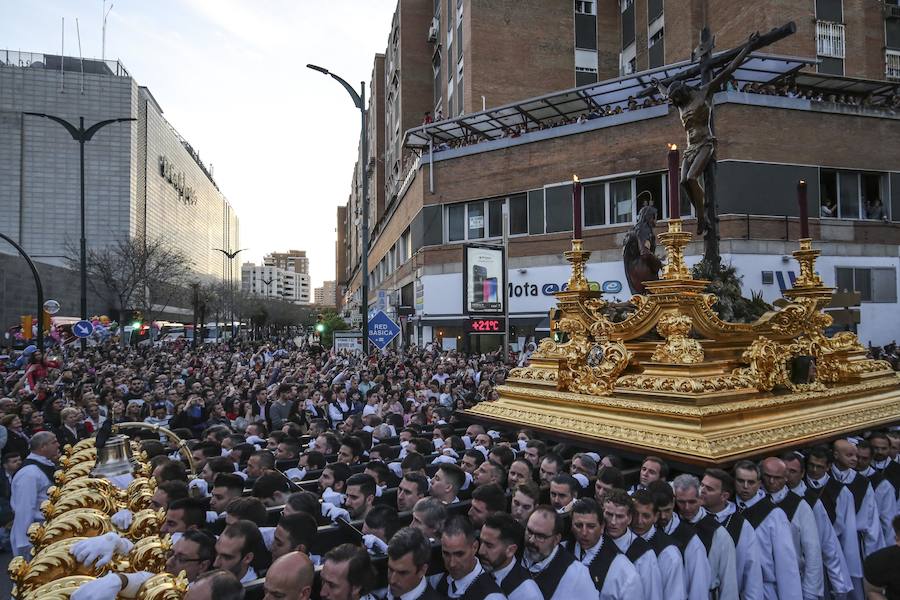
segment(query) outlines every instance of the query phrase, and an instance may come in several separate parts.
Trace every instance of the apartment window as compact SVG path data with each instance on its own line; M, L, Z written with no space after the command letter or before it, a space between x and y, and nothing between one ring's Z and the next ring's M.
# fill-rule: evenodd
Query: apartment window
M610 210L611 223L626 223L631 221L633 217L633 188L631 179L609 183Z
M886 78L893 80L900 80L900 51L894 50L886 50L885 58L886 70Z
M843 22L842 4L843 4L842 0L815 0L816 19L822 21Z
M441 56L440 49L433 55L433 88L434 106L436 107L441 104L442 96L441 62Z
M528 234L528 203L526 194L520 194L509 198L509 231L510 235Z
M664 28L661 28L648 39L649 52L649 67L654 68L662 66L665 64L664 50Z
M447 216L448 224L448 241L452 242L465 240L465 212L466 208L464 204L453 204L448 207L448 212Z
M635 41L635 10L633 0L625 0L622 4L622 45L623 49L626 48Z
M502 222L503 218L502 216L505 199L496 199L488 201L488 237L502 237L503 233L502 228L503 227Z
M592 15L596 15L596 5L594 0L575 0L575 13L578 14Z
M464 113L463 72L463 64L461 61L458 66L456 91L457 99L458 99L457 114L461 115Z
M663 0L648 0L648 23L653 23L657 19L663 15L663 7L664 3Z
M817 21L816 25L817 45L817 53L819 56L843 59L845 58L845 29L843 24L839 23L823 21Z
M454 116L454 110L455 106L454 101L454 83L452 79L452 69L448 69L451 73L451 77L447 87L448 91L448 109L449 115L446 115L448 118Z
M848 219L884 220L889 218L889 204L885 197L884 175L877 173L862 173L849 171L820 170L820 213L822 217L830 217Z
M584 226L597 226L606 224L606 184L602 182L598 183L585 183L582 189L583 197L583 214Z
M471 202L467 204L467 221L468 233L467 238L471 240L485 238L485 226L484 201Z
M579 13L576 6L575 23L575 48L580 49L597 50L597 20L595 12Z
M836 267L835 272L836 288L842 292L856 292L860 294L861 302L878 303L897 303L896 278L896 270L892 268L876 268Z
M460 13L457 25L457 34L455 42L457 46L457 60L461 61L463 57L462 28L462 22L461 15Z
M575 73L576 79L576 86L578 87L595 83L598 81L598 74L596 69L576 67Z
M572 184L565 184L563 185L545 188L545 200L546 232L549 233L567 231L571 231L573 227L572 216Z

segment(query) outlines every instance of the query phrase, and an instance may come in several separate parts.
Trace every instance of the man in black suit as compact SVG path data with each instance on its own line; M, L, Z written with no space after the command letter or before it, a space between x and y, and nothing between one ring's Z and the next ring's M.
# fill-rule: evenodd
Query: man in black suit
M419 529L408 527L397 532L391 539L388 546L388 600L396 600L402 597L406 600L440 600L444 598L429 585L425 575L428 569L431 553L431 543Z

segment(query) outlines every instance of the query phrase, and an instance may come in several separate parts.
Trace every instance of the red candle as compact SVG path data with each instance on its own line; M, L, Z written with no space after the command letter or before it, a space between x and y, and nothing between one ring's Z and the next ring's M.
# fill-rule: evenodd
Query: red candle
M582 186L576 174L573 176L573 239L582 239Z
M680 219L680 189L679 178L679 152L676 144L669 144L667 157L668 163L668 187L669 209L669 219Z
M808 208L807 203L807 184L805 180L799 180L797 187L797 195L799 207L800 228L801 228L800 238L803 239L809 238Z

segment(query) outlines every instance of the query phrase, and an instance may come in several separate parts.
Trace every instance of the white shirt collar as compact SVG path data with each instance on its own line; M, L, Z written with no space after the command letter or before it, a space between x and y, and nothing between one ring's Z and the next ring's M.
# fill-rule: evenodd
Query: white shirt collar
M818 489L822 487L827 483L829 476L827 472L819 479L813 479L806 477L808 482L813 488Z
M870 464L871 465L864 470L860 471L857 471L862 475L867 476L865 477L870 477L876 473L876 471L874 467Z
M30 453L26 458L26 460L30 459L42 464L49 466L57 466L49 459L40 455L34 453Z
M851 483L855 478L856 473L851 469L842 470L835 465L831 465L831 473L836 479L842 483L847 484Z
M886 469L891 463L891 458L887 458L881 461L873 461L872 466L876 469L880 471Z
M492 575L497 584L500 585L501 583L511 571L517 562L513 559L509 563L508 565L500 569L493 571Z
M258 577L253 567L248 567L248 569L244 576L240 579L240 583L244 584L256 580Z
M784 500L789 492L788 486L784 486L782 489L777 492L770 494L772 501L777 504Z
M576 558L585 565L589 565L602 548L604 536L601 536L598 542L590 548L583 550L579 544L575 541L574 550Z
M692 518L688 520L692 523L696 523L703 519L709 513L705 508L701 506L696 514ZM673 517L674 520L674 514Z
M411 590L396 598L389 590L388 594L388 598L395 600L414 600L420 597L424 592L427 586L427 581L424 576L420 581L418 585Z
M656 533L656 529L655 525L651 525L650 529L644 534L637 534L646 541L651 541Z
M765 497L765 493L762 489L758 489L753 497L746 501L739 499L737 500L738 505L745 509L754 506L758 502Z
M621 552L625 553L630 547L634 540L636 536L631 530L630 528L627 528L625 533L617 539L612 539Z
M729 501L722 510L714 514L717 520L721 523L725 521L731 515L736 512L736 505Z
M678 528L680 524L680 518L677 513L673 512L671 519L668 525L664 529L665 533L670 534Z
M458 596L462 596L468 588L483 571L483 568L480 563L476 560L474 569L459 580L454 580L448 573L448 583L455 583L456 589L456 593Z
M523 559L523 563L527 570L532 573L540 573L546 568L555 557L559 550L559 546L557 546L548 557L537 563L531 563L527 556Z
M796 487L790 488L792 492L797 494L804 497L807 489L806 483L802 479Z

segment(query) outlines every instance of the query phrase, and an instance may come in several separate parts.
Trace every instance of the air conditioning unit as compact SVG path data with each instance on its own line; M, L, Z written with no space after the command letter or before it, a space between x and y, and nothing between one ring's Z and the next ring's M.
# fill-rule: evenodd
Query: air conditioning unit
M437 41L438 33L437 27L433 23L429 28L427 36L427 43L433 43Z

